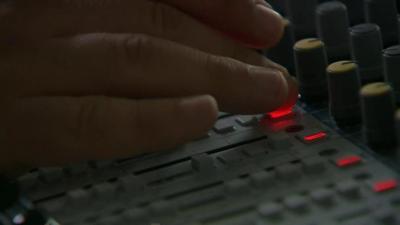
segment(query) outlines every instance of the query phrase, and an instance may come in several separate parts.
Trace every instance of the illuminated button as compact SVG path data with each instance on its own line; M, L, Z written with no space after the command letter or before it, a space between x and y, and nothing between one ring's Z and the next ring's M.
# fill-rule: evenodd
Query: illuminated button
M328 136L327 132L321 131L312 130L312 131L301 132L301 134L297 136L303 142L308 144L313 143L326 139Z
M271 112L267 114L268 118L271 118L269 119L273 120L289 117L293 115L293 108L289 108L289 109L278 110L273 112Z
M255 116L240 116L236 118L235 121L239 124L244 127L247 127L257 125L258 121L257 117Z
M226 121L217 121L217 122L214 126L214 131L218 133L219 134L225 134L230 133L236 130L236 128L230 122Z
M350 155L348 156L342 157L336 160L335 162L336 166L343 168L344 167L348 167L356 165L360 163L361 163L362 160L360 156L354 155Z
M361 101L363 125L362 130L365 141L371 148L383 154L391 154L396 144L395 118L394 118L396 106L393 89L386 83L377 82L366 85L361 89Z
M360 24L355 26L350 29L351 45L352 60L357 62L358 67L359 65L360 78L363 83L367 83L374 82L383 78L383 71L382 52L383 48L382 43L382 39L379 27L375 24Z
M299 84L300 93L304 101L309 101L322 100L326 99L328 94L327 89L327 85L326 68L328 63L324 43L317 39L310 38L299 41L295 44L294 49L295 61L297 77Z
M387 179L389 180L380 181L373 183L372 187L373 191L379 193L384 192L395 189L397 188L398 184L397 180L393 179Z

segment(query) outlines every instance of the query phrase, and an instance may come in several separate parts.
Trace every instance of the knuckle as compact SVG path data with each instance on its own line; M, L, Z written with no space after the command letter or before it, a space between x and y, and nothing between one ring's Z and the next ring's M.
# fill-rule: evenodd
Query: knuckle
M125 38L121 43L122 54L119 54L121 56L125 59L129 59L129 63L134 63L140 61L144 59L148 59L153 51L154 47L154 39L149 36L142 34L136 34L134 35L130 35Z

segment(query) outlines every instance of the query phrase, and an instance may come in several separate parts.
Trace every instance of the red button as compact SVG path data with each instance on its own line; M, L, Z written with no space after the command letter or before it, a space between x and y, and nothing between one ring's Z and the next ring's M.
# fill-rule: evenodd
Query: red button
M342 158L336 160L336 165L339 167L347 167L355 165L361 162L361 157L360 157L356 155L349 155L351 156L346 156Z
M396 188L397 186L397 180L393 179L388 179L390 180L380 181L373 184L373 190L378 193L388 191Z
M271 112L267 114L270 119L279 119L284 117L289 116L293 114L293 108L288 108L290 109L285 109L279 110L272 112Z
M309 135L303 137L303 140L308 143L314 142L325 138L327 137L327 133L325 132L319 132Z

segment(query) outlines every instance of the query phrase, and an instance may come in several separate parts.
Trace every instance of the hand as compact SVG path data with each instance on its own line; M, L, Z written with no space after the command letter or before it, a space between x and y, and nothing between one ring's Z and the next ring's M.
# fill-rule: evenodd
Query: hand
M1 94L0 145L1 149L0 170L7 170L17 167L48 166L77 161L131 156L156 150L169 149L204 134L215 122L218 110L217 101L221 110L237 113L256 113L270 111L297 97L297 91L294 82L289 78L284 68L264 58L247 47L270 47L278 41L283 31L281 18L261 0L190 0L62 0L58 1L44 0L27 1L15 0L0 4L0 50Z

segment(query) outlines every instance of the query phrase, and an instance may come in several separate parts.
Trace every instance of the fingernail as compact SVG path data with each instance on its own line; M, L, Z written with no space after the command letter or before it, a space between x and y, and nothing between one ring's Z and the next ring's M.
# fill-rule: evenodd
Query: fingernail
M289 85L287 80L282 72L276 69L259 67L254 66L250 70L252 74L256 80L256 84L260 86L255 90L265 90L265 93L260 93L263 98L267 98L268 103L265 107L265 111L270 111L279 107L286 102L289 94L288 89Z
M196 96L184 99L179 103L183 111L182 115L185 117L184 120L190 122L192 121L193 125L195 131L206 131L211 128L218 116L218 106L216 100L212 96L206 95Z

